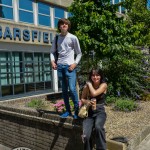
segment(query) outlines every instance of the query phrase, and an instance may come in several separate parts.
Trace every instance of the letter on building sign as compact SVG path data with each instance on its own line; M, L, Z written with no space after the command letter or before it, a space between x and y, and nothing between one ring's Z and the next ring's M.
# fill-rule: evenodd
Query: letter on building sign
M26 29L24 30L23 31L23 37L24 41L30 41L30 31Z
M53 36L51 32L50 34L50 40L51 44L53 40Z
M37 38L38 31L33 30L32 33L32 40L34 43L34 39Z
M9 27L7 27L5 28L4 37L2 38L7 39L5 38L10 38L11 41L12 39L12 35L10 30Z
M48 37L48 33L44 32L43 33L43 42L45 43L49 43Z
M2 31L2 27L0 25L0 38L2 38L2 33L3 35Z
M16 40L16 37L18 37L20 42L21 40L21 32L19 28L14 28L13 31L14 36L14 40Z
M41 31L39 31L38 42L42 41L41 40Z

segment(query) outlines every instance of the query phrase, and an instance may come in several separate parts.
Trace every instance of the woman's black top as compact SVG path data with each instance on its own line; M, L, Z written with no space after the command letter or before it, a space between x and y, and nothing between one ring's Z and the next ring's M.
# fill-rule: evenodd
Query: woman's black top
M93 97L89 96L89 99L96 98L96 110L92 110L92 108L90 107L88 112L88 116L91 117L97 116L95 115L101 112L106 110L104 108L104 107L106 96L106 95L107 94L103 93L95 97Z

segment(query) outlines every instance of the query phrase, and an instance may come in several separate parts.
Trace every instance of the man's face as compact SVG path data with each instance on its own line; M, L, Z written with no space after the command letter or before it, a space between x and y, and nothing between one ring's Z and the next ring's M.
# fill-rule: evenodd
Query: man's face
M61 32L67 32L68 30L68 24L67 23L64 23L60 24L59 30L60 28Z

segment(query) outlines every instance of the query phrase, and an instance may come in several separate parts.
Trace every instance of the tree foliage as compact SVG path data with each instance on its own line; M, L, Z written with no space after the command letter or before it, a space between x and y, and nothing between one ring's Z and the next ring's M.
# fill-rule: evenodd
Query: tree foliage
M142 28L140 28L140 39L137 39L135 43L137 45L147 46L150 47L150 6L149 7L148 3L150 4L150 0L133 0L133 2L131 6L132 6L129 12L128 11L128 15L130 19L130 23L134 24L135 26L135 24L139 26L142 26Z
M139 50L134 47L136 39L140 39L140 32L143 27L143 24L135 24L127 19L126 15L115 15L118 9L118 5L112 5L109 0L75 0L69 8L69 11L74 15L70 19L72 23L72 32L78 36L82 50L84 56L82 58L82 62L89 60L88 63L84 64L81 69L87 69L87 70L95 65L99 65L101 62L104 72L108 79L109 87L108 93L112 95L121 94L122 96L137 97L141 93L141 89L145 89L146 84L143 78L144 69L141 62L143 56L140 50ZM129 11L133 3L133 0L126 0L126 2L122 2L121 4L126 7ZM89 55L91 50L95 50L95 56L93 61Z

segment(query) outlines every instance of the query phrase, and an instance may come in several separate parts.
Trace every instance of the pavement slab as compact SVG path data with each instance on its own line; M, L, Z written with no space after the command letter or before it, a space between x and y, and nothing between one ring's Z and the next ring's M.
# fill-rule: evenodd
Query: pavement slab
M150 150L150 133L140 144L135 150Z

